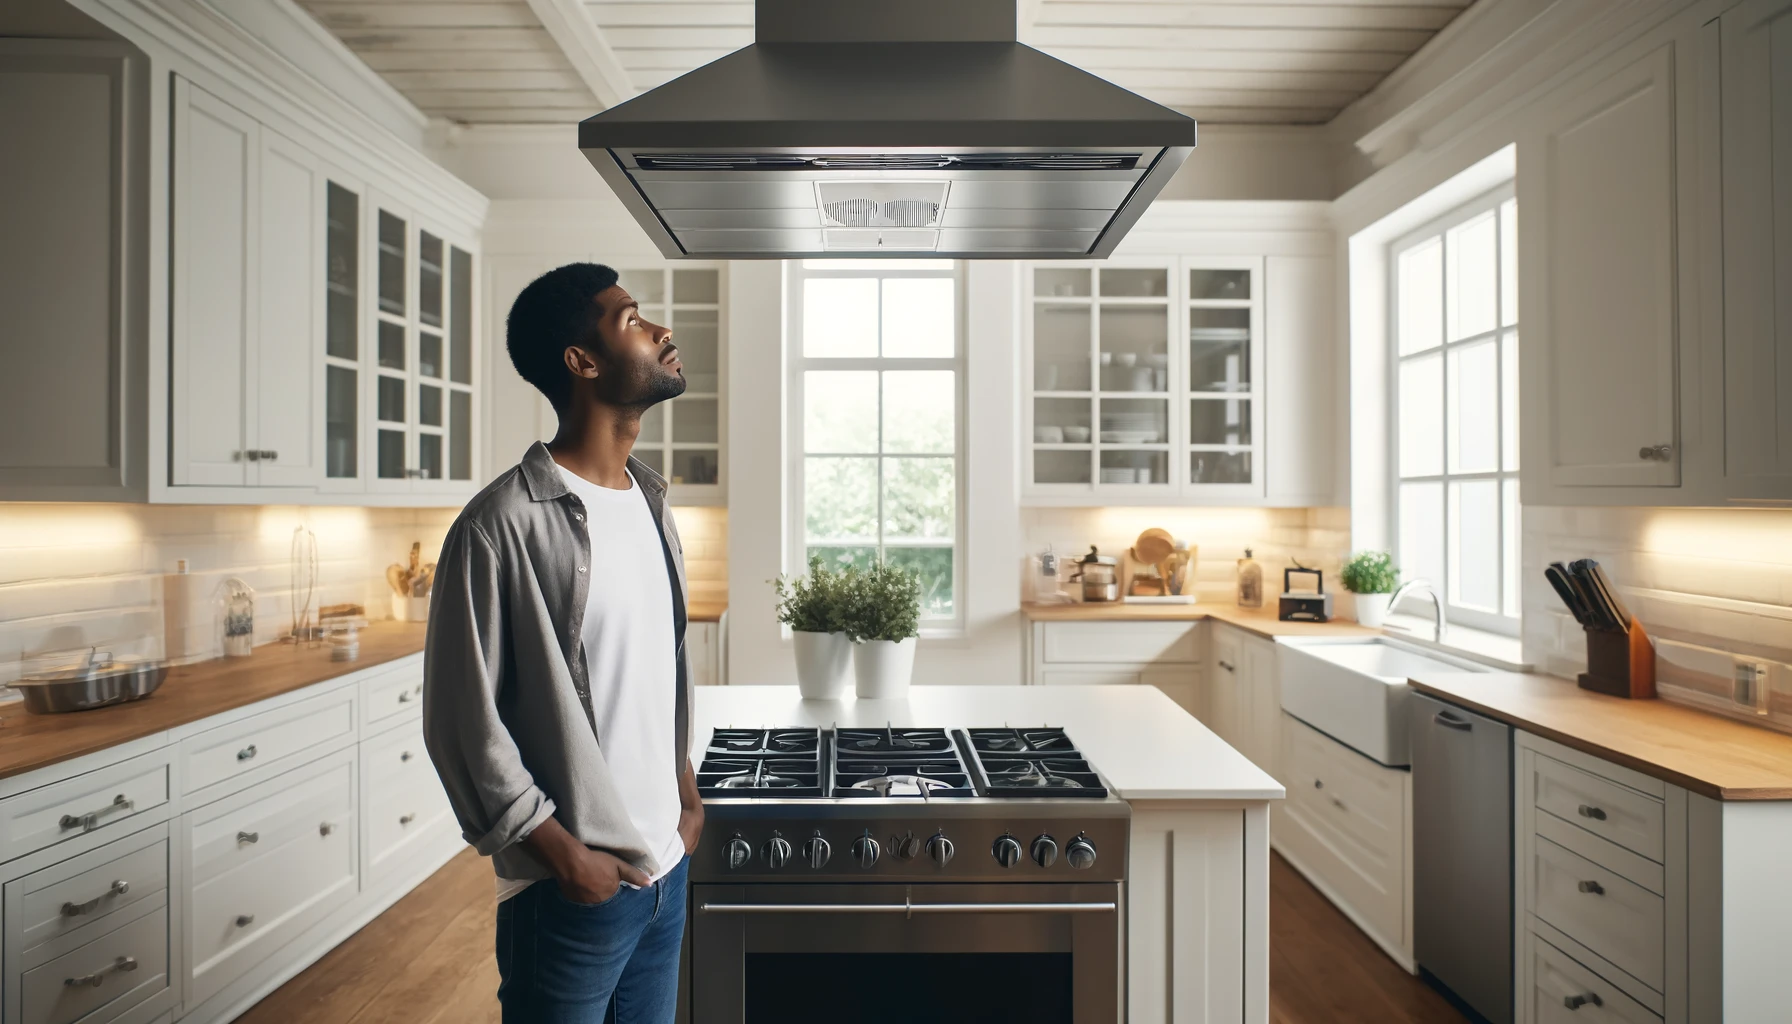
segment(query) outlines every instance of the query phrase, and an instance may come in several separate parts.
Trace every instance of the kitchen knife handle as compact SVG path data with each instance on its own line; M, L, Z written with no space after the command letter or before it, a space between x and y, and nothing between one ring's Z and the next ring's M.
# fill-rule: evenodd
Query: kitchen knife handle
M1603 597L1613 614L1620 628L1628 629L1632 618L1603 569L1597 562L1591 562L1590 571Z
M1587 614L1570 584L1566 571L1559 563L1554 563L1545 568L1545 575L1563 603L1580 625L1584 627L1590 625Z

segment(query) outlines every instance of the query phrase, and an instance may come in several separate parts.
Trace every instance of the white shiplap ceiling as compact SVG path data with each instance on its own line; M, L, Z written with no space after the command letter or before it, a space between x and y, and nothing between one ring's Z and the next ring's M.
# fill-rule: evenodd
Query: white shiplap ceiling
M298 0L330 30L425 112L463 122L572 122L601 108L598 98L648 90L753 41L753 0ZM1380 81L1472 2L1468 0L1232 0L1020 0L1021 38L1044 51L1208 123L1307 124L1326 122Z

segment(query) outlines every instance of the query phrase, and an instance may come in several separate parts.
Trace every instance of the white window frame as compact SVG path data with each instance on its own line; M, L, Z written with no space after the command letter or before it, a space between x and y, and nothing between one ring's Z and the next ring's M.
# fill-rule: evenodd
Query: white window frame
M804 386L806 370L951 371L955 374L954 476L953 559L953 616L921 618L921 637L958 637L964 634L970 587L967 578L967 351L965 264L954 260L949 267L932 268L938 261L926 261L926 270L909 261L815 261L824 265L812 268L800 260L787 263L786 407L786 536L784 572L805 573L807 548L805 495ZM809 357L803 354L803 286L807 280L821 278L882 278L887 277L949 278L955 282L954 355L948 358L863 357L859 358ZM891 546L938 547L940 539L889 542L882 536L883 478L880 464L878 479L879 551ZM905 457L882 452L882 391L879 387L879 459Z
M1515 614L1499 614L1458 605L1452 601L1455 540L1451 526L1449 491L1452 482L1493 480L1501 482L1503 523L1505 481L1517 488L1520 474L1516 460L1507 468L1508 443L1516 443L1517 425L1502 420L1517 404L1507 402L1505 373L1496 380L1496 405L1501 417L1496 471L1453 472L1448 460L1449 384L1449 355L1452 351L1511 334L1521 344L1523 320L1503 324L1502 296L1505 287L1504 234L1496 229L1495 270L1495 326L1490 330L1456 340L1448 340L1449 232L1515 198L1515 182L1508 181L1389 243L1388 248L1387 385L1388 405L1388 544L1407 579L1401 546L1400 493L1402 483L1438 482L1444 490L1443 534L1444 578L1430 580L1445 605L1449 623L1513 637L1521 635L1522 584L1505 570L1508 562L1503 525L1496 542L1500 547L1502 609L1513 605ZM1442 399L1445 450L1442 472L1431 475L1403 477L1400 466L1401 419L1400 370L1404 362L1435 354L1443 360L1445 373ZM1404 253L1434 239L1440 240L1446 292L1440 298L1443 344L1403 358L1400 352L1400 258ZM1399 610L1428 619L1431 611L1428 599L1407 597ZM1522 494L1520 490L1513 515L1522 517ZM1514 528L1514 544L1522 545L1522 527ZM1522 564L1522 552L1511 552L1514 563Z

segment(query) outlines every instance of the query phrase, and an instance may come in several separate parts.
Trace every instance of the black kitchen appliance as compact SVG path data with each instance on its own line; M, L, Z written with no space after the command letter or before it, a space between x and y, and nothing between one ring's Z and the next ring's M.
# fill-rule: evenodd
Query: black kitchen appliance
M705 840L693 856L681 1021L734 1024L752 1021L835 1019L843 1014L857 1021L910 1021L919 1007L950 1008L951 1019L1110 1024L1123 1020L1121 913L1130 814L1062 728L1001 727L965 729L875 728L716 730L697 772L706 810Z
M1332 596L1323 590L1323 574L1321 570L1297 566L1284 570L1284 592L1279 598L1278 618L1283 621L1328 622L1332 613ZM1312 575L1314 587L1312 591L1294 591L1293 578L1297 575Z

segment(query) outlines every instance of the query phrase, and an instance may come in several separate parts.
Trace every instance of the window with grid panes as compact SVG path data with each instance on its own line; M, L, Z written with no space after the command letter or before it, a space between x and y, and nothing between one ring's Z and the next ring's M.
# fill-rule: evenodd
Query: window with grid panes
M950 628L962 621L963 364L960 337L962 283L959 265L947 260L877 261L807 260L791 266L790 424L797 457L792 460L793 563L817 556L834 563L868 566L880 560L916 570L921 580L923 628Z
M1404 579L1424 578L1432 582L1448 605L1451 622L1515 634L1518 628L1519 500L1517 357L1516 201L1508 185L1397 241L1391 249L1393 288L1392 374L1395 556Z
M712 486L720 482L721 366L720 323L720 270L713 268L661 268L619 270L621 286L638 302L644 319L671 329L684 369L687 390L677 398L654 406L643 417L633 454L677 487Z

